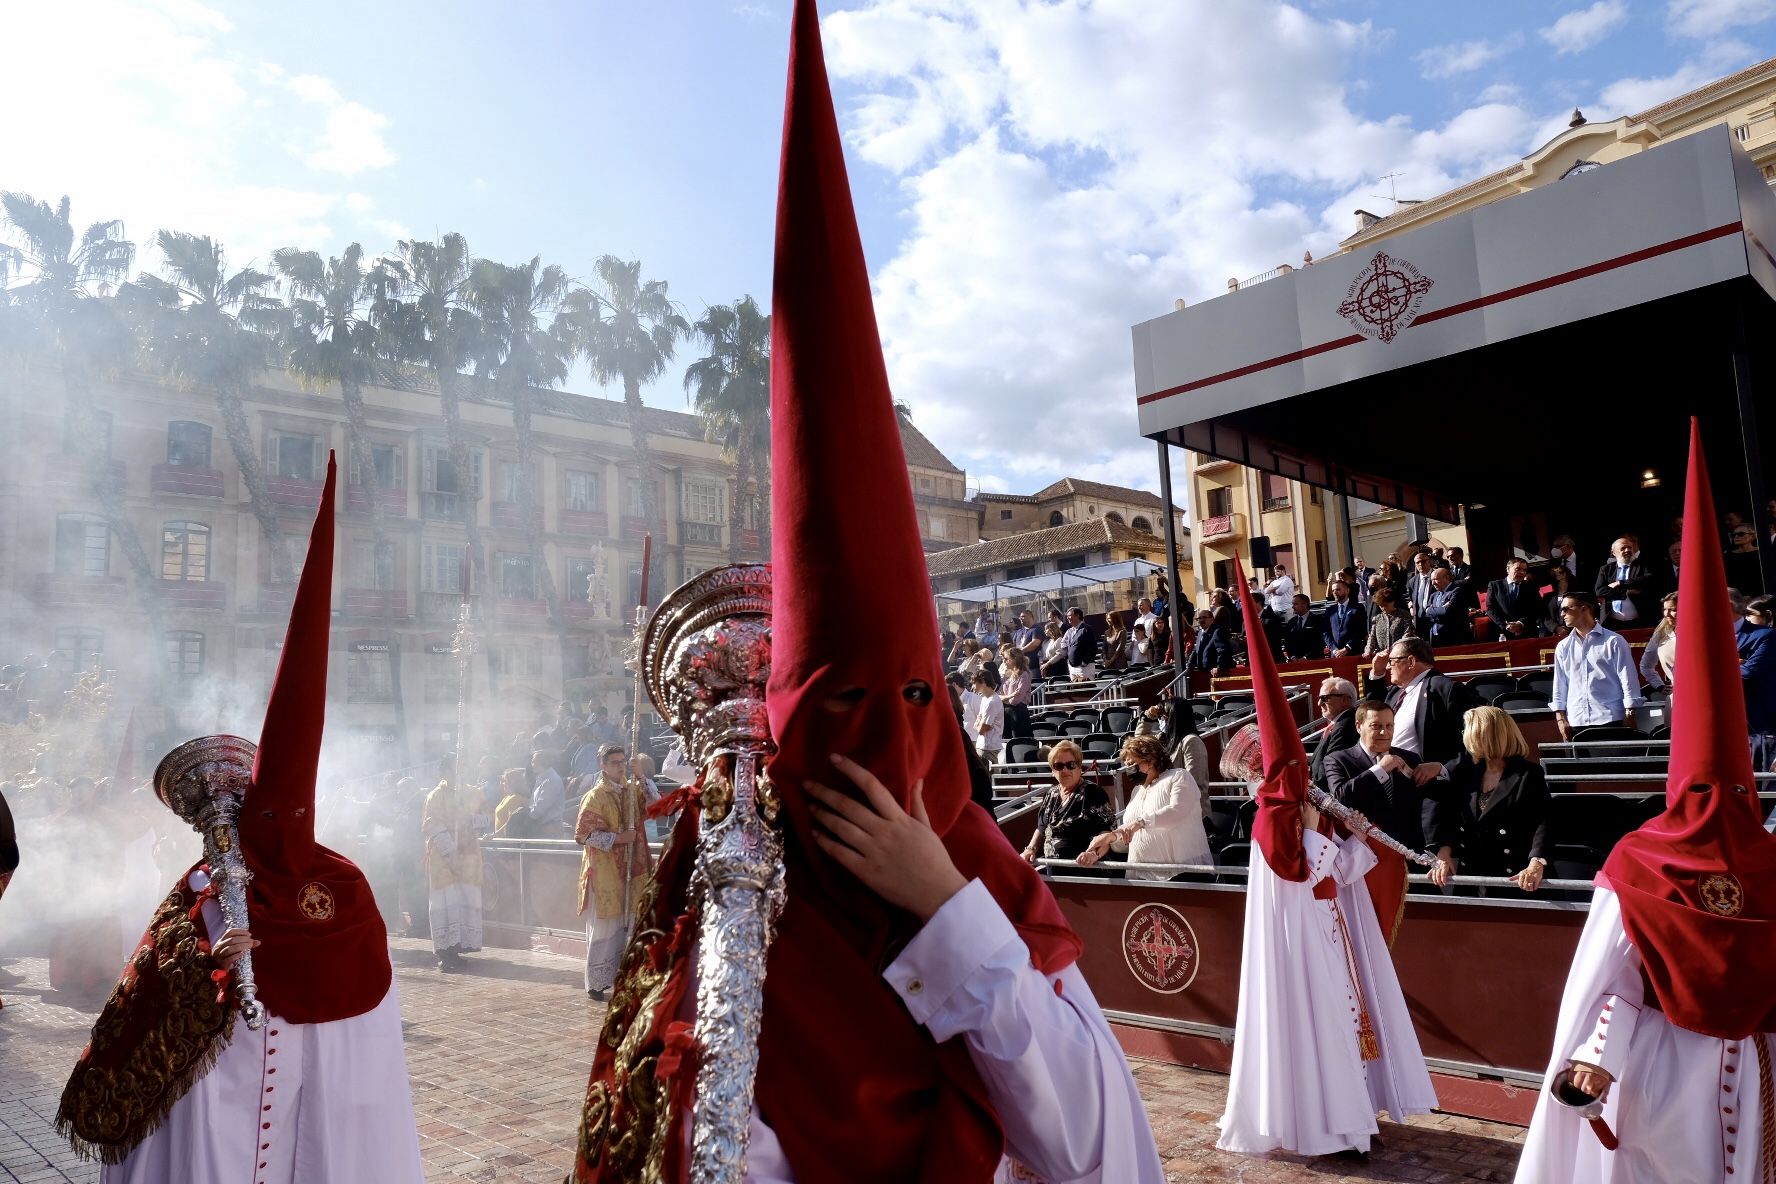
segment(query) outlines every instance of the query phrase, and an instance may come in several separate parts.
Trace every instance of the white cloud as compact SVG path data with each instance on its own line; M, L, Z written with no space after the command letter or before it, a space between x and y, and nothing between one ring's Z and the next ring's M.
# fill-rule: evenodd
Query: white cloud
M382 116L343 96L332 82L246 53L225 16L192 0L65 0L57 5L7 6L0 29L10 45L77 45L107 68L82 73L78 86L69 86L64 55L19 53L7 61L7 84L14 94L55 94L57 101L7 124L0 164L0 188L20 190L48 200L70 194L76 223L120 217L139 248L138 267L151 270L160 262L145 246L161 228L209 234L226 244L232 265L264 260L276 246L292 244L336 251L347 238L375 232L368 206L356 202L329 174L358 172L392 160ZM286 141L294 155L279 156Z
M1539 35L1553 47L1558 54L1571 54L1581 52L1594 46L1628 19L1626 0L1598 0L1589 7L1566 13L1549 26L1539 30Z
M1514 50L1521 44L1521 39L1517 34L1497 41L1476 40L1429 47L1415 55L1414 60L1419 64L1422 76L1428 79L1444 79L1475 71Z
M1759 24L1776 17L1776 0L1671 0L1667 12L1667 21L1673 32L1683 36L1699 38L1713 37L1729 29Z
M890 170L901 186L907 231L892 259L874 259L878 314L896 395L912 405L920 428L986 488L1029 490L1063 473L1151 488L1156 480L1154 449L1135 432L1129 326L1170 310L1175 297L1198 301L1225 291L1227 282L1335 249L1357 204L1372 206L1380 174L1399 171L1401 196L1426 196L1520 156L1541 117L1498 95L1437 126L1420 128L1403 116L1368 117L1356 108L1354 77L1384 37L1368 25L1317 17L1281 3L1129 0L1030 5L1013 0L880 0L867 8L835 13L823 25L831 70L852 85L841 120L861 158Z
M1625 78L1614 81L1603 88L1596 109L1607 117L1636 114L1713 81L1746 65L1761 55L1752 47L1740 41L1729 39L1707 43L1698 55L1684 62L1669 75Z

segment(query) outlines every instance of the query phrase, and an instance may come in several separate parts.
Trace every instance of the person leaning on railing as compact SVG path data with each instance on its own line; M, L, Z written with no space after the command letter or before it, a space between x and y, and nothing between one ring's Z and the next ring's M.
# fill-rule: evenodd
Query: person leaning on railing
M1462 743L1466 753L1451 767L1449 800L1459 811L1458 864L1466 875L1513 878L1526 893L1537 890L1545 877L1548 851L1553 850L1546 828L1552 802L1542 768L1528 757L1528 744L1513 718L1507 712L1492 706L1476 706L1467 711L1463 721Z
M1144 781L1133 790L1119 826L1099 834L1076 860L1082 866L1092 866L1112 850L1127 852L1129 863L1210 865L1213 861L1203 822L1203 803L1199 786L1183 768L1174 768L1159 737L1136 735L1124 741L1120 755L1125 764L1134 765ZM1125 873L1128 879L1166 880L1171 873L1161 870L1130 869Z
M1036 828L1022 853L1025 860L1034 863L1039 859L1074 860L1085 852L1093 838L1117 824L1115 811L1101 787L1084 779L1084 752L1074 740L1062 739L1051 748L1048 759L1055 781L1044 796L1038 809Z

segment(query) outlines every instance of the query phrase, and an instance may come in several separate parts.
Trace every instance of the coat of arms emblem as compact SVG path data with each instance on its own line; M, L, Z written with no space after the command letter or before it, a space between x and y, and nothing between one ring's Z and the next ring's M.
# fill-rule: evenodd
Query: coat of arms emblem
M1409 262L1393 257L1382 251L1377 251L1373 258L1352 280L1345 299L1338 307L1338 311L1359 334L1387 344L1414 320L1433 282Z

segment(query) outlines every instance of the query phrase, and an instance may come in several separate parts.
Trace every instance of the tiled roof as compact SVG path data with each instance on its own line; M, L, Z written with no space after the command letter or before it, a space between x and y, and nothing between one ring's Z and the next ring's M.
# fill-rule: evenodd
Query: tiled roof
M534 391L538 408L549 413L590 422L626 427L630 424L627 404L620 400L554 389L538 388ZM697 439L705 438L702 422L696 415L647 406L643 410L643 422L650 433ZM377 385L427 394L438 394L437 378L428 368L383 365L378 368ZM464 398L478 402L503 404L509 401L490 383L470 375L460 375L459 388Z
M1163 506L1161 500L1157 495L1144 490L1101 483L1069 477L1064 477L1032 495L1034 501L1040 502L1067 495L1094 497L1157 510Z
M1684 108L1707 100L1768 75L1776 74L1776 57L1759 62L1740 71L1658 105L1630 118L1631 123L1654 123Z
M929 574L935 577L979 571L1055 556L1114 546L1147 551L1157 558L1164 555L1164 541L1156 536L1107 519L1091 519L955 548L927 556Z
M948 472L962 472L906 418L897 416L906 462L910 465Z

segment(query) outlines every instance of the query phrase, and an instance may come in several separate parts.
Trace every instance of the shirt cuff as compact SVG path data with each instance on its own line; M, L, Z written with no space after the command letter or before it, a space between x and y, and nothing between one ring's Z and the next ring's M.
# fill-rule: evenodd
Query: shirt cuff
M958 892L936 912L883 974L884 981L899 994L912 1017L923 1026L928 1023L961 985L988 963L1009 943L1021 943L1021 938L983 883L976 878Z

